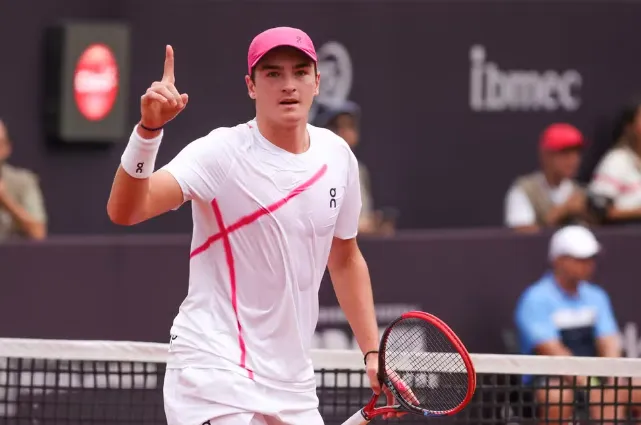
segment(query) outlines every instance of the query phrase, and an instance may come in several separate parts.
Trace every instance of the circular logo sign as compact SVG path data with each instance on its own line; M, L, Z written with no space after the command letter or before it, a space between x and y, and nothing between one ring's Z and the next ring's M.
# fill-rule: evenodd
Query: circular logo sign
M349 52L342 43L331 41L324 44L318 51L318 66L321 77L320 92L316 98L309 115L310 122L314 120L320 107L336 107L341 105L344 101L348 99L352 87L353 71L352 61Z
M115 57L110 48L103 44L92 44L81 55L75 68L73 85L76 104L82 115L89 120L96 121L103 119L110 113L116 100L118 92L118 69Z
M352 85L353 71L351 58L349 53L345 46L337 42L327 42L318 51L319 70L322 82L318 99L320 103L334 107L341 105L349 96Z

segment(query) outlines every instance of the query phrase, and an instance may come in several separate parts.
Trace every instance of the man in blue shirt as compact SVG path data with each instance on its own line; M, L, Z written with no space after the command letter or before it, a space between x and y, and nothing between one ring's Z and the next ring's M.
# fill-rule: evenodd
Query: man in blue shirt
M618 327L608 295L604 289L588 281L594 272L596 256L601 248L594 235L585 227L572 225L558 230L552 237L549 248L550 271L544 274L541 279L527 288L519 299L515 314L515 320L519 335L522 354L604 357L620 357L622 353ZM574 391L570 389L574 378L567 376L567 389L549 389L560 385L559 379L544 377L525 377L526 382L532 382L536 390L536 397L539 404L549 404L546 417L550 420L560 420L572 417L572 404L575 399ZM624 407L594 405L589 413L593 419L603 419L624 418ZM590 387L598 386L586 396L595 402L615 400L614 390L603 390L597 387L602 384L592 379ZM619 403L625 402L630 395L622 388L616 396ZM587 387L587 377L576 377L578 386ZM633 391L632 397L641 401L641 395Z

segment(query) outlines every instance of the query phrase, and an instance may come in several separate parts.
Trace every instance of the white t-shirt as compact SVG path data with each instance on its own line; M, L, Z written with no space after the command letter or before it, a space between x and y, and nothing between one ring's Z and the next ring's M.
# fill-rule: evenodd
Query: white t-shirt
M185 201L192 201L193 229L188 293L171 328L172 337L168 368L191 367L216 368L234 371L271 386L296 391L314 389L315 377L309 353L319 311L318 292L334 237L348 239L356 236L361 205L357 160L344 140L330 131L309 125L310 147L304 154L292 154L272 144L259 133L257 123L253 120L230 128L219 128L186 146L164 169L174 176L183 190Z
M536 217L534 209L526 193L518 186L512 185L507 194L505 200L504 220L507 227L533 226L536 222ZM573 193L573 186L572 181L568 179L564 180L556 187L550 187L544 177L541 177L541 184L543 188L548 194L554 205L560 205L566 202Z
M607 153L600 162L595 171L593 179L590 185L590 190L596 194L608 197L613 199L615 207L621 209L633 209L641 207L641 161L637 155L628 148L615 148Z

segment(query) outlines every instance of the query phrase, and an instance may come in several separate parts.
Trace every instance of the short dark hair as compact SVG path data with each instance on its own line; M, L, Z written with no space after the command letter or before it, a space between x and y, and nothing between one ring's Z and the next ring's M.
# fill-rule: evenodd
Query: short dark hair
M616 117L613 132L613 139L617 140L625 136L626 131L629 125L631 125L635 120L638 113L641 108L641 98L636 97L631 99L621 107Z

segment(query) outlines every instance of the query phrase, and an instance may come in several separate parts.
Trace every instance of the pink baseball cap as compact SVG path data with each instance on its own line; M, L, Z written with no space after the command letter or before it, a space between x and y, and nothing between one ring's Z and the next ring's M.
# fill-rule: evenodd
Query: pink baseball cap
M566 123L556 123L547 127L542 134L540 140L540 145L544 150L553 151L558 151L570 148L582 147L585 142L582 133L575 127Z
M288 27L275 27L267 30L257 35L250 44L248 54L248 72L250 75L252 69L264 55L274 48L282 46L289 46L297 49L303 52L315 62L318 61L314 45L310 37L300 29Z

